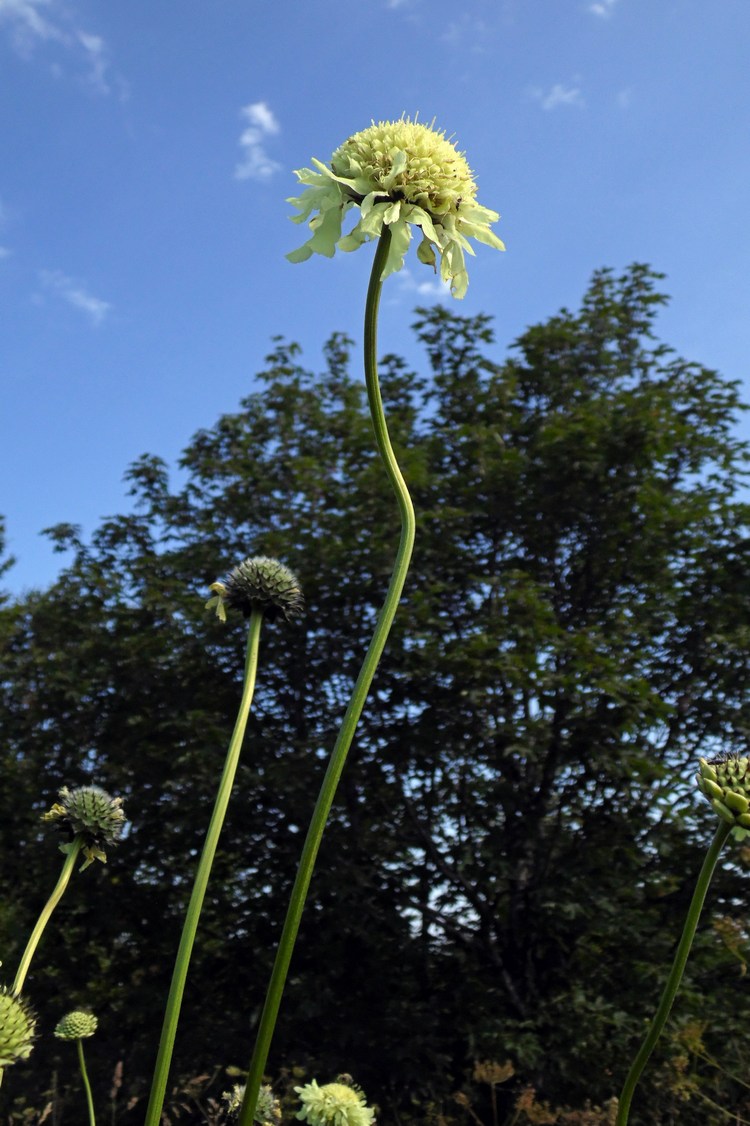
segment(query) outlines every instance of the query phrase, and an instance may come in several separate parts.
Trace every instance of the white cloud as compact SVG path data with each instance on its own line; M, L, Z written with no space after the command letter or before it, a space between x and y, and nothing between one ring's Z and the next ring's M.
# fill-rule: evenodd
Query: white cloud
M462 13L459 19L449 22L440 36L440 41L454 48L466 45L473 51L477 53L484 53L488 48L488 44L492 37L492 30L484 20L466 13Z
M81 31L77 31L77 37L84 50L90 64L89 81L92 86L103 94L109 93L110 89L106 76L109 65L106 47L103 39L99 36Z
M30 53L36 42L54 40L65 42L67 38L57 25L46 18L41 11L49 8L51 0L0 0L0 22L9 26L13 43L17 51L25 57Z
M626 109L630 107L632 100L632 90L629 88L624 88L617 93L617 105L622 109Z
M86 314L94 326L99 326L103 321L111 309L111 305L107 302L88 293L82 285L64 274L58 270L45 270L40 272L40 280L45 287L58 295L70 305Z
M617 0L594 0L588 7L588 11L601 18L609 18L612 14Z
M0 26L7 26L13 47L21 57L28 59L41 44L56 44L79 62L83 61L87 67L86 84L99 93L107 94L111 91L107 75L110 65L105 41L99 36L85 31L76 27L69 14L57 0L0 0ZM50 65L51 73L58 75L62 72L58 61L54 60ZM117 86L120 93L124 97L125 85L118 77Z
M427 268L423 266L424 274L421 278L415 277L409 268L405 266L393 276L399 285L402 294L410 294L425 298L445 298L450 297L450 285L441 281L438 275L427 274Z
M548 111L563 106L570 106L583 107L585 104L580 87L576 86L566 86L556 83L547 91L537 88L531 89L531 96L538 101L543 110Z
M9 248L0 245L0 260L4 259L10 256L11 252Z
M280 133L280 127L273 113L265 101L248 104L240 110L241 114L248 122L238 142L242 150L242 158L235 168L235 179L243 179L267 180L277 171L281 169L281 165L272 159L267 153L265 147L265 138Z

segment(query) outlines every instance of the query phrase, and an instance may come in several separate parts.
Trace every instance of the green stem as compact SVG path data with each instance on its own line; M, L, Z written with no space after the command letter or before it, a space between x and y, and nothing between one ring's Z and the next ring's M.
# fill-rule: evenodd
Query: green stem
M96 1126L93 1099L85 1063L83 1050L82 1039L79 1037L76 1041L81 1074L87 1103L89 1122L89 1126Z
M663 991L658 1007L647 1034L631 1067L620 1095L616 1126L627 1126L631 1100L642 1071L664 1027L680 984L710 882L721 851L733 827L722 820L716 830L699 875L670 973Z
M53 912L58 904L68 885L76 862L84 842L81 836L77 835L69 845L60 876L54 889L38 918L23 954L11 990L12 994L16 996L21 992L33 957L44 930Z
M210 873L229 801L253 696L257 669L262 612L254 609L250 618L247 644L243 691L238 715L230 743L212 814L198 866L175 962L144 1126L159 1126L188 968Z
M323 780L304 845L260 1020L237 1126L251 1126L291 958L321 839L347 755L399 603L409 566L415 538L415 520L413 506L390 442L380 391L377 370L377 324L383 272L390 242L390 231L384 226L375 253L366 301L364 327L364 362L367 393L378 452L382 458L389 481L395 493L401 518L401 535L395 563L388 590Z

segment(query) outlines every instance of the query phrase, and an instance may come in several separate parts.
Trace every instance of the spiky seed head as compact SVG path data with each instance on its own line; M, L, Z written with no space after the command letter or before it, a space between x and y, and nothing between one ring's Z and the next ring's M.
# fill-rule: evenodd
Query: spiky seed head
M733 754L726 754L712 760L700 759L699 773L696 777L697 786L707 799L718 816L733 827L738 835L744 836L750 829L750 758Z
M105 846L115 845L120 837L126 820L121 798L112 798L103 788L93 785L70 789L63 787L59 792L59 800L41 817L43 821L52 823L67 836L69 843L61 845L61 850L67 853L76 837L83 839L84 869L96 859L106 863Z
M87 1011L75 1010L65 1015L58 1023L54 1031L54 1035L61 1040L76 1040L93 1036L97 1029L98 1023L97 1017Z
M320 1086L313 1080L306 1085L294 1088L302 1103L302 1107L296 1114L296 1118L307 1122L312 1126L370 1126L374 1121L374 1111L366 1105L365 1093L355 1086L336 1082Z
M4 987L0 991L0 1068L10 1066L20 1060L28 1058L33 1048L36 1018L31 1008L21 996L16 996Z
M277 1126L281 1122L282 1114L280 1103L274 1095L270 1085L262 1085L259 1092L253 1121L261 1126ZM231 1091L223 1092L222 1099L227 1105L227 1112L231 1115L236 1115L240 1110L246 1089L244 1084L235 1084Z
M304 599L299 581L291 570L277 560L264 556L248 557L230 572L224 581L211 584L210 589L215 594L206 604L206 608L215 607L219 619L225 622L227 608L240 610L245 618L249 618L254 610L258 610L270 621L281 615L287 622L299 616L304 609Z

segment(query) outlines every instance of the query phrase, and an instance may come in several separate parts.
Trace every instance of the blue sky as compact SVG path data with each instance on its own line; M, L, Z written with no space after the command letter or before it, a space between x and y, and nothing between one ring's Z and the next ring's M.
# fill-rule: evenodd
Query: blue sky
M301 342L307 364L319 367L321 343L336 329L358 339L371 249L291 266L283 256L305 238L284 198L298 193L293 170L328 156L346 137L375 120L416 113L452 134L478 176L480 202L503 214L495 229L508 245L505 255L482 246L470 263L470 292L456 310L495 316L498 360L525 327L579 301L593 269L644 260L666 273L672 304L659 320L661 336L686 356L747 382L750 347L750 127L749 0L400 0L280 0L262 5L251 0L0 0L0 370L2 377L0 503L17 563L4 584L17 592L49 582L62 564L39 534L45 526L68 520L91 532L103 516L128 509L123 472L145 451L174 462L196 429L211 424L249 392L276 333ZM386 282L380 351L412 350L408 330L415 304L447 299L412 249L404 271Z

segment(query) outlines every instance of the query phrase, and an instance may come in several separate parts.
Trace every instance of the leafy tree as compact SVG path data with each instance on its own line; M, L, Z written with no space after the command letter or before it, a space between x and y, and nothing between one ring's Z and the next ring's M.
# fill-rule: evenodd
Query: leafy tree
M421 309L414 329L427 354L427 374L417 375L396 355L384 358L381 374L394 437L418 510L418 541L406 596L345 774L314 881L272 1055L273 1067L300 1065L325 1078L350 1070L392 1121L462 1120L461 1105L445 1100L466 1082L474 1059L513 1060L517 1077L497 1092L504 1113L529 1086L554 1106L582 1107L615 1095L657 996L714 818L691 784L698 755L748 747L748 507L741 499L748 454L736 434L738 386L677 356L654 337L659 275L638 264L619 277L598 271L577 312L565 311L525 331L504 363L493 361L491 320ZM256 704L191 973L176 1067L187 1076L218 1063L245 1065L306 821L390 571L397 531L372 444L362 387L350 374L350 340L333 335L321 374L305 369L298 346L276 339L258 390L188 445L175 487L159 457L143 456L128 471L134 511L105 521L87 544L70 524L49 531L75 557L56 583L0 609L2 738L0 951L12 967L55 871L55 842L39 832L38 817L61 785L93 780L124 797L132 828L106 869L76 876L27 984L47 1034L68 1008L89 1003L101 1019L86 1056L105 1100L116 1060L123 1060L122 1122L138 1122L154 1052L181 919L238 695L244 637L241 624L220 625L202 610L209 583L247 554L275 554L300 575L309 607L302 625L264 629ZM655 1060L632 1120L641 1123L723 1123L720 1107L750 1117L750 1104L736 1079L750 1007L738 977L749 949L740 906L747 901L750 851L735 847L717 881L675 1016L673 1036ZM59 1047L44 1037L27 1065L13 1068L1 1093L8 1106L59 1064Z

